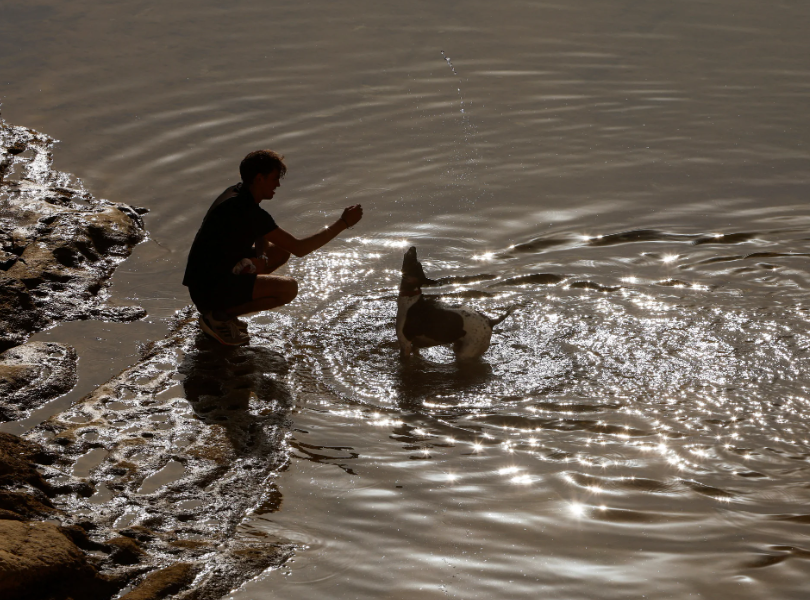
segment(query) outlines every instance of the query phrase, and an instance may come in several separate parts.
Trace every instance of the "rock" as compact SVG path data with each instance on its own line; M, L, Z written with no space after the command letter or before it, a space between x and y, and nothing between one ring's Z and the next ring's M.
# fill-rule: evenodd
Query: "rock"
M135 541L127 537L119 536L107 541L106 545L112 548L111 559L116 563L122 565L131 565L139 562L146 554Z
M132 591L123 596L120 600L160 600L175 594L187 586L191 584L199 567L190 563L177 563L169 567L155 571L146 576L143 582Z
M116 590L115 584L98 576L97 571L88 564L82 551L53 524L44 522L23 522L6 520L0 522L0 596L6 600L50 598L80 598L88 600L107 600Z
M292 545L270 540L233 540L239 522L263 497L267 478L285 466L292 394L284 382L287 367L284 357L266 347L225 350L200 336L192 310L181 313L170 336L145 348L141 360L67 410L26 435L44 446L0 433L0 537L10 548L0 547L0 596L5 600L30 592L30 598L99 598L117 593L131 580L140 583L123 597L129 600L154 600L177 594L190 600L215 600L268 567L281 565L292 552ZM75 354L66 346L26 342L30 334L55 322L91 318L130 320L144 316L140 308L106 306L103 286L115 268L145 236L141 209L92 198L72 176L51 169L53 140L37 132L0 122L0 352L0 419L17 418L75 384ZM26 520L57 516L63 526ZM84 456L81 481L69 475ZM87 589L77 593L72 586L82 580ZM94 551L89 559L80 548ZM43 573L35 582L32 572Z
M61 533L67 537L78 547L84 550L109 550L108 546L94 541L89 538L86 530L79 525L70 525L68 526L60 526L59 529Z
M42 450L40 445L11 434L0 432L0 488L7 489L31 488L40 492L46 497L54 495L54 489L42 476L36 468L35 464L49 464L53 461L53 457Z
M139 542L149 542L155 539L155 533L145 527L137 525L123 530L120 530L119 534L131 538Z
M39 445L22 439L11 434L0 433L0 520L26 520L36 518L47 518L55 516L60 512L53 505L49 497L55 494L54 489L45 480L36 468L36 461L51 462L51 457L45 453Z
M9 276L4 272L0 272L0 316L0 351L24 342L31 332L44 328L47 323L45 316L35 307L28 289L21 281Z
M0 519L6 519L25 520L39 518L47 518L59 512L47 498L36 498L31 493L0 490Z
M277 567L283 563L290 554L283 544L260 540L244 541L233 540L219 550L216 562L207 564L207 572L195 583L194 587L178 595L178 600L213 600L227 597L230 591L238 587L246 581L257 576L270 567Z
M14 420L26 417L31 409L36 408L52 399L68 392L75 385L77 378L76 371L77 355L72 347L50 342L30 342L10 349L0 355L0 396L3 400L0 404L0 421Z
M23 343L31 332L39 330L54 322L98 317L126 320L141 318L146 314L142 309L104 311L103 286L116 267L146 235L141 216L146 210L94 198L72 176L51 169L54 140L36 131L9 125L0 118L0 351Z
M0 433L0 597L4 600L64 600L72 599L106 600L125 586L133 574L124 571L101 575L80 549L97 551L91 559L95 562L113 561L116 552L132 552L127 543L101 544L89 538L85 527L75 525L57 526L50 522L44 523L38 519L69 519L68 515L54 506L49 497L73 490L78 482L70 481L59 486L51 486L39 472L38 467L46 470L55 457L44 452L39 445L10 434ZM104 558L98 551L110 553L110 557Z
M88 523L58 526L50 522L44 523L38 519L69 519L67 514L54 506L49 497L73 490L77 482L70 481L59 486L51 486L38 471L38 467L48 469L46 465L53 462L53 456L44 452L39 445L10 434L0 433L0 597L4 600L66 600L70 599L107 600L126 585L135 573L116 570L102 576L81 549L96 551L96 555L90 558L97 563L112 562L119 551L125 558L134 552L144 554L137 546L132 550L126 537L123 543L113 539L108 545L91 540L86 531L96 526ZM111 553L106 559L98 551Z
M226 351L199 335L192 309L179 314L170 336L145 348L140 361L69 409L27 434L28 440L0 432L0 597L4 600L108 600L134 581L138 584L123 597L129 600L155 600L172 596L189 600L216 600L269 567L281 565L292 553L292 544L271 540L234 540L235 529L249 510L262 500L267 479L289 459L286 443L292 396L284 383L285 357L264 347ZM0 122L0 353L0 420L17 419L49 400L70 390L76 382L76 353L60 344L27 341L30 334L56 322L91 318L126 321L144 317L141 307L107 306L104 285L116 267L146 235L141 216L145 210L93 198L74 177L51 169L53 140L41 133ZM69 474L83 456L82 476L81 480ZM182 379L186 384L182 391L167 395ZM126 528L115 530L123 517Z

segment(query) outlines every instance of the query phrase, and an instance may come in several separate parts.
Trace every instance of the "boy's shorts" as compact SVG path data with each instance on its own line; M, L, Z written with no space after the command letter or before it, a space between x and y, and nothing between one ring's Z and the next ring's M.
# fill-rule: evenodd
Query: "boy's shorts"
M253 300L253 291L256 279L256 274L235 275L231 273L227 273L202 285L189 286L189 293L193 302L201 312L212 310L222 310L235 307Z

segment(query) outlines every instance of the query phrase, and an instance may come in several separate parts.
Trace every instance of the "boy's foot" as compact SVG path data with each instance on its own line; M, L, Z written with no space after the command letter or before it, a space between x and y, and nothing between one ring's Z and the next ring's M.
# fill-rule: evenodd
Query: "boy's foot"
M240 346L248 343L250 339L248 335L239 329L234 320L222 321L215 320L209 311L200 316L199 323L201 328L204 333L225 345L234 346Z
M236 325L239 330L245 333L247 332L248 328L248 323L245 321L236 317L235 316L232 320Z
M226 312L217 311L213 311L205 314L210 315L209 320L213 319L217 321L233 321L241 332L247 333L248 329L248 323L245 321L237 317L229 317Z

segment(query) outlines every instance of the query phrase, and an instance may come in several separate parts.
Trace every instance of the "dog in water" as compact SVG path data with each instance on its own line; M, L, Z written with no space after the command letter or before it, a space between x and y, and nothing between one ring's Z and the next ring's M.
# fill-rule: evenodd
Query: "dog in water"
M482 356L489 347L493 328L504 320L510 314L511 309L499 318L491 319L476 311L465 307L455 308L445 307L437 299L423 297L421 287L438 283L426 277L417 257L416 247L411 247L405 254L402 270L402 278L399 290L396 330L403 359L419 353L417 349L439 345L452 344L457 359L473 359Z

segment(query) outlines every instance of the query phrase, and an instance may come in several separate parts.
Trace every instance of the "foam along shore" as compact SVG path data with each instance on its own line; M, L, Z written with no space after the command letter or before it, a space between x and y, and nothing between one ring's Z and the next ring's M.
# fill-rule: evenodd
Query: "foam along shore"
M0 433L0 595L5 599L65 598L146 600L169 597L214 600L268 568L282 564L292 552L292 545L238 529L248 511L276 511L282 499L272 486L272 475L287 465L288 413L293 399L285 384L286 359L265 347L225 349L200 336L191 308L177 314L167 338L144 349L141 360L75 404L21 437ZM115 268L147 234L141 216L145 210L92 197L73 176L51 170L53 140L46 135L0 121L0 352L0 421L16 420L76 385L76 350L60 343L26 342L32 333L62 321L95 318L122 322L144 317L141 307L107 305L105 285Z

